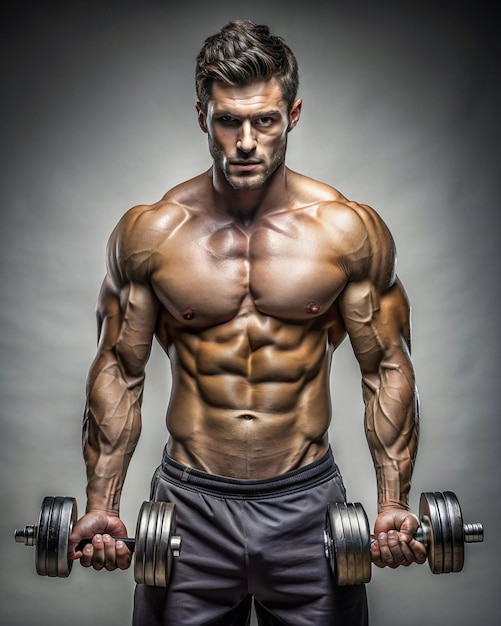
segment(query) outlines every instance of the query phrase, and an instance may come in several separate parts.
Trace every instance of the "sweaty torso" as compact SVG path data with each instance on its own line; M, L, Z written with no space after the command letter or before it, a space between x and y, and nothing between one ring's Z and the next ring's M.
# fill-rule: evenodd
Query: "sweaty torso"
M176 191L152 209L155 226L150 281L161 306L156 335L172 361L173 384L166 422L170 433L169 453L180 462L217 474L242 478L269 477L300 467L322 456L327 448L327 430L330 418L329 373L331 353L346 334L335 302L347 283L347 267L352 263L354 242L350 239L356 217L343 198L330 189L291 173L297 188L290 205L258 215L245 224L194 199L205 184L202 176Z

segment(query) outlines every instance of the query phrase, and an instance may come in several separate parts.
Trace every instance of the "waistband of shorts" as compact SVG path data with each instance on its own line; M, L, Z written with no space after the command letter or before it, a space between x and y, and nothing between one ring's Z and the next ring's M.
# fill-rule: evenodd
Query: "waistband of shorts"
M169 456L164 449L162 463L162 472L170 479L187 487L199 489L213 493L217 495L239 497L265 497L303 490L330 480L338 471L331 448L322 458L305 466L271 478L261 479L238 479L212 474L180 464Z

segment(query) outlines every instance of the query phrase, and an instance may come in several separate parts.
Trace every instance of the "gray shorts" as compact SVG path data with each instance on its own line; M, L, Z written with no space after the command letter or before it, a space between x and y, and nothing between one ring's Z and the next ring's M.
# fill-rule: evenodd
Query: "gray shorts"
M180 465L166 455L153 477L151 499L176 503L177 531L182 538L182 555L174 560L171 580L168 589L140 585L136 586L133 625L138 626L247 626L250 622L251 603L253 598L259 622L262 626L284 625L297 626L365 626L368 622L365 586L339 587L335 585L324 551L323 533L327 503L345 500L345 490L340 473L330 452L323 458L308 466L271 479L259 480L238 480L212 475Z

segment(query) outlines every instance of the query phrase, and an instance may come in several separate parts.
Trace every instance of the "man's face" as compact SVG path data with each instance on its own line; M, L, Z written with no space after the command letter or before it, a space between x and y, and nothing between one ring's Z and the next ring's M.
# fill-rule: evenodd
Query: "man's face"
M301 101L296 101L289 115L279 82L274 78L268 81L259 81L243 86L230 86L220 82L213 83L212 95L205 115L198 103L197 108L201 129L208 133L209 148L215 167L220 170L231 187L237 190L250 190L262 187L279 166L284 162L287 142L287 134L299 120Z

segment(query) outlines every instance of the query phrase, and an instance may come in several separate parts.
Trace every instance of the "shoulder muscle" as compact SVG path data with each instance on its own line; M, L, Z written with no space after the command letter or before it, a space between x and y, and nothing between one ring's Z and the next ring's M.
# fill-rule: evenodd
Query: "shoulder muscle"
M352 202L346 202L348 206L359 221L360 227L359 233L361 249L354 249L351 254L351 265L352 275L351 279L356 281L367 280L381 293L385 292L394 284L396 277L395 271L396 267L396 251L394 241L388 228L376 211L369 206Z
M156 256L159 249L172 234L187 218L187 211L178 204L163 200L153 205L139 205L127 211L116 226L109 239L107 249L107 261L108 273L117 286L132 282L142 283L147 282L154 266Z

